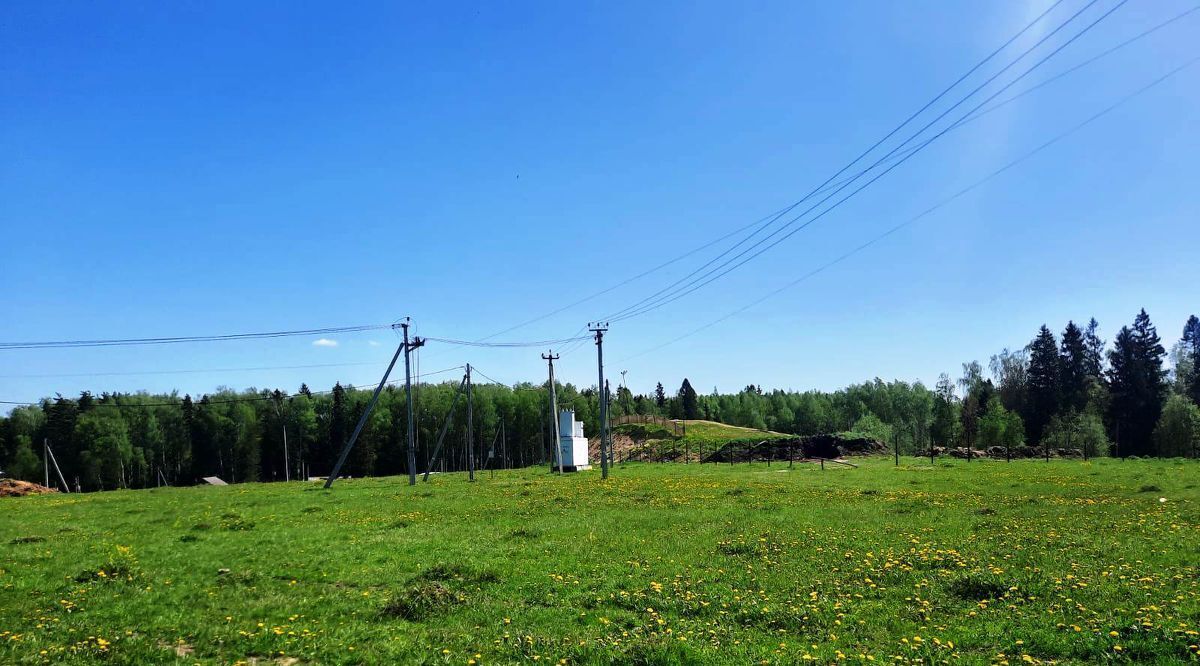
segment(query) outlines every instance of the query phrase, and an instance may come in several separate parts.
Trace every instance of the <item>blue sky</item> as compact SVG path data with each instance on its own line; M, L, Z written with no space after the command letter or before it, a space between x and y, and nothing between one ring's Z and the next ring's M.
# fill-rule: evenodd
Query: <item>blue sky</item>
M231 333L384 322L410 315L423 335L474 340L563 306L787 206L820 183L1050 5L1046 2L863 2L846 3L354 3L6 3L0 14L0 341ZM805 230L720 281L645 316L614 324L606 340L607 372L641 393L661 380L672 391L686 375L702 391L744 386L829 389L872 378L935 381L939 373L1027 342L1041 325L1097 317L1108 339L1144 306L1169 342L1200 304L1196 293L1200 66L1188 68L1030 160L890 238L758 306L672 345L642 353L742 306L941 200L1200 53L1200 11L947 136ZM305 338L163 347L0 352L0 400L27 400L58 392L283 387L371 383L385 366L397 339L387 331L334 337L335 346ZM1011 90L1018 92L1190 7L1186 2L1132 0ZM667 285L719 250L719 245L587 303L496 339L558 339ZM538 349L481 350L430 343L421 353L425 372L470 362L500 381L539 380L545 373ZM594 346L582 345L559 362L560 378L585 385L596 382ZM1004 55L1011 57L1086 3L1066 0ZM1096 17L1118 0L1100 0L1083 17ZM1065 28L1039 55L1085 24Z

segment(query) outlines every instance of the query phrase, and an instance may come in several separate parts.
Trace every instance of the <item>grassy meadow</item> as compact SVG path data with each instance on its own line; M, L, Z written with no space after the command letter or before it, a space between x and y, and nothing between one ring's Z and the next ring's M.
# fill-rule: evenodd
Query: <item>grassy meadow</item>
M1191 461L938 461L872 458L857 469L801 465L620 464L606 483L596 471L556 478L542 468L481 474L473 485L462 474L444 475L410 488L402 477L343 481L327 492L316 483L256 484L0 499L0 664L358 664L523 664L1068 663L1189 663L1200 658L1200 466Z

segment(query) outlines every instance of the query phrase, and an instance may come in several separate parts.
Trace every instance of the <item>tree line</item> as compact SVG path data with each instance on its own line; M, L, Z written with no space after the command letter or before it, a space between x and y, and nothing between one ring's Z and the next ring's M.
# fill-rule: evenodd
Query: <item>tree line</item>
M1081 450L1089 455L1196 457L1200 451L1200 321L1194 314L1186 321L1180 338L1168 352L1145 310L1140 311L1131 325L1121 327L1110 346L1100 336L1095 318L1082 327L1070 320L1058 337L1044 324L1026 347L1015 350L1005 349L991 357L986 369L979 361L963 363L959 378L943 372L932 389L916 382L874 380L832 392L765 391L751 384L736 394L698 395L686 379L674 397L666 397L661 383L653 396L619 395L617 402L638 413L649 412L675 418L704 418L741 426L803 435L852 430L897 446L904 453L922 455L935 446L983 448L1032 446Z
M1026 347L993 354L986 368L978 361L963 363L959 378L943 373L931 389L919 382L873 380L834 391L766 391L752 384L735 393L698 393L687 378L672 395L659 383L651 394L635 395L622 385L608 394L611 416L641 414L712 421L797 435L852 431L875 437L909 454L924 455L933 447L1038 446L1081 449L1092 455L1197 457L1200 439L1200 320L1191 316L1169 352L1144 310L1107 345L1094 318L1082 327L1069 321L1059 336L1043 325ZM290 395L278 390L219 391L193 400L192 396L107 393L45 399L38 405L17 408L0 420L0 469L10 476L32 480L43 479L43 442L48 443L70 487L89 490L191 483L215 475L229 482L268 481L327 474L366 407L371 391L338 384L328 391L314 394L306 385ZM546 384L480 385L473 386L473 442L466 445L466 400L455 398L458 382L415 386L417 472L429 467L437 437L450 414L436 470L459 471L468 467L468 451L474 451L476 469L547 464L552 458L554 437ZM405 391L388 385L366 423L343 472L353 476L407 474ZM599 390L564 384L556 386L560 409L573 409L590 437L598 432Z

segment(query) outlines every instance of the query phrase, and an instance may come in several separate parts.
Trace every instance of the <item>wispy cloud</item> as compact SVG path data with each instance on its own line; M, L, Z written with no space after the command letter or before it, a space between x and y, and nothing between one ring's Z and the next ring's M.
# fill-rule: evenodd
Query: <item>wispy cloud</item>
M375 340L368 340L368 345L373 347L377 347L381 345L381 343Z
M334 347L338 346L338 342L336 340L325 338L321 338L312 342L312 345L318 347Z

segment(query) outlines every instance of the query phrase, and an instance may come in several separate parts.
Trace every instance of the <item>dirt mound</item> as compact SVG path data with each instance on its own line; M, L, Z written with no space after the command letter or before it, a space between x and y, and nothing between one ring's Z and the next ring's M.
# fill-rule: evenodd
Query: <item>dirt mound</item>
M0 479L0 497L16 497L39 494L54 493L58 491L38 484L12 479Z
M738 441L727 444L704 459L705 462L744 462L753 460L830 459L836 459L848 456L886 452L888 449L886 444L875 439L837 434L824 434L772 440L754 441Z

